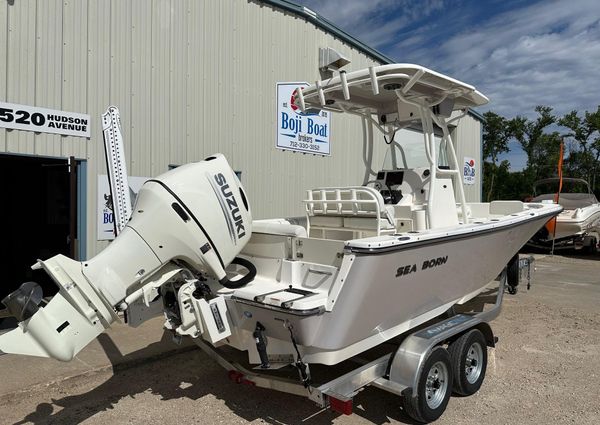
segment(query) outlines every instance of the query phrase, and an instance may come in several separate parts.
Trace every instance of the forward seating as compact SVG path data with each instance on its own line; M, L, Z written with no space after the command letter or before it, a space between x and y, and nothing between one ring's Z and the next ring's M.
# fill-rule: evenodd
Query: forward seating
M307 191L307 199L304 200L307 214L309 236L344 240L395 233L394 208L390 205L386 205L380 193L373 188L362 186L347 187L320 188Z

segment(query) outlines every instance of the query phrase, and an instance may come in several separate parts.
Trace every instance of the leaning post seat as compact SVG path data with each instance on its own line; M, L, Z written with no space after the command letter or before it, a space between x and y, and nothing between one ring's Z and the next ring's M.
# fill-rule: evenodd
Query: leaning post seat
M311 230L320 230L323 238L327 233L349 238L362 237L366 234L370 236L391 233L395 232L394 210L392 206L386 206L380 193L373 188L362 186L319 188L307 191L307 197L304 201L307 215L307 225L310 236ZM350 231L353 235L347 235Z
M253 233L259 233L295 237L302 237L306 238L308 235L306 229L302 226L290 223L284 219L265 219L261 220L253 220Z

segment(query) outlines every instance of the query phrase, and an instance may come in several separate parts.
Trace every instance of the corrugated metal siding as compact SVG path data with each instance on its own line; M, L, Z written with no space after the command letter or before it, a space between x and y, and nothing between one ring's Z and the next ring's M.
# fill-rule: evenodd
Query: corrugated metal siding
M8 17L8 33L6 62L9 68L7 75L7 99L21 99L20 103L29 104L35 102L35 68L36 32L32 29L36 28L36 18L37 8L35 2L30 1L9 10ZM15 152L34 153L34 134L29 132L13 131L6 135L6 149Z
M169 165L199 160L214 152L223 152L236 170L242 171L242 179L247 189L255 218L301 214L304 189L329 185L360 184L364 173L360 121L342 116L332 116L332 156L325 158L282 151L275 149L276 111L276 83L286 81L315 81L318 77L318 47L330 46L342 52L352 60L349 70L358 69L374 64L373 60L301 18L269 6L245 0L208 1L181 0L79 1L45 0L20 0L0 3L0 39L0 58L6 58L4 66L0 66L0 98L9 102L87 113L92 116L92 138L85 139L0 129L0 151L66 157L71 155L88 160L87 199L87 252L90 257L106 245L96 241L96 218L97 174L106 173L99 115L112 103L120 108L130 176L155 176L166 171ZM375 143L375 165L383 161L384 145Z
M5 58L4 66L0 66L0 95L2 99L7 99L8 67L8 55L7 51L8 43L8 9L7 5L0 5L0 28L4 30L0 30L0 58ZM6 133L4 130L0 130L0 151L6 151L7 148L6 143Z
M36 23L37 43L35 55L35 104L52 109L62 109L63 49L63 4L62 0L51 0L43 2L38 2L37 18ZM62 157L62 147L63 137L59 135L39 133L35 137L35 153L39 155ZM11 75L10 81L11 85L17 76ZM20 99L12 99L17 103L26 103ZM7 7L6 10L13 10Z

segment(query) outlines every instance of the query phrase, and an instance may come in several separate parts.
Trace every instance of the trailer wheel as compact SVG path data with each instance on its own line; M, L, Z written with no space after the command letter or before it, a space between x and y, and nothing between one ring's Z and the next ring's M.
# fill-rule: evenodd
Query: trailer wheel
M507 286L508 292L512 295L516 294L518 290L517 288L519 284L519 253L512 257L507 266Z
M448 350L451 360L453 375L453 389L456 394L467 396L471 395L478 391L484 381L487 365L487 346L485 338L481 331L477 329L472 329L460 337L449 345Z
M597 241L595 237L591 237L591 240L590 240L588 245L584 246L583 251L585 254L590 255L595 255L597 252Z
M431 350L424 362L418 381L416 388L406 392L403 398L403 407L405 411L410 417L419 422L426 423L437 420L442 415L446 408L451 394L452 382L452 371L450 357L446 349L440 346Z

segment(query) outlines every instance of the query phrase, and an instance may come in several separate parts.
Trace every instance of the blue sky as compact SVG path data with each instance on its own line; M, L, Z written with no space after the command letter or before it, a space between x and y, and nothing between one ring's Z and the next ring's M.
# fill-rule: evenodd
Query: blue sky
M552 106L560 116L574 109L581 111L595 111L600 102L600 0L397 0L294 0L325 17L350 34L399 62L420 64L474 85L490 99L490 103L478 111L492 110L509 118L519 115L535 118L534 107L539 104ZM511 153L507 155L513 170L522 169L526 160L516 142L511 144Z

